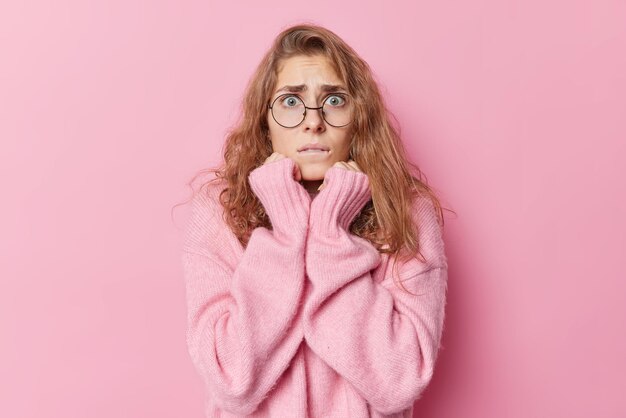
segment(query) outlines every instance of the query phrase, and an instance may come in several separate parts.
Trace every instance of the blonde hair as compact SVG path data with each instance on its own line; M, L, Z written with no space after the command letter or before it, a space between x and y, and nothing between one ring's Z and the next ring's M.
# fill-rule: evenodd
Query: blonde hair
M441 204L432 189L422 179L422 174L418 167L409 162L398 133L389 121L389 113L367 63L334 32L315 24L299 24L288 28L279 33L259 64L246 87L240 118L227 134L223 149L224 161L220 167L201 170L188 184L204 173L213 172L216 176L202 185L199 192L211 183L221 179L227 184L220 196L226 222L245 249L252 230L261 226L271 229L271 222L258 198L253 193L247 180L248 174L273 153L267 121L268 104L277 81L279 68L284 61L297 55L326 57L347 87L354 104L353 138L351 148L352 157L368 176L372 197L350 225L349 232L368 240L379 252L392 254L397 259L409 259L417 254L418 260L425 261L419 247L418 228L412 220L412 201L418 196L427 196L436 208L438 222L442 228L444 224Z

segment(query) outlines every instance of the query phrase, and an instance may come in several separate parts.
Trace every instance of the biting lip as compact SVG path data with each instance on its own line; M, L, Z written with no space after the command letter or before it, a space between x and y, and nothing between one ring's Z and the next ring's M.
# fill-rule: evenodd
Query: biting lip
M324 151L328 152L329 151L329 147L323 145L317 144L308 144L298 149L298 152L311 151Z

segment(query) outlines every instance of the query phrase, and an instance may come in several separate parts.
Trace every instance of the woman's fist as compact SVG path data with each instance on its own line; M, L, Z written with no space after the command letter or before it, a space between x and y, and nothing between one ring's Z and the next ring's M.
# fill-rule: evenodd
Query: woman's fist
M267 164L284 158L288 158L286 156L278 152L273 152L264 162L263 164ZM297 163L294 164L294 169L293 176L296 181L300 181L301 179L301 174L300 169Z
M363 172L362 171L356 162L352 160L350 160L346 162L344 161L339 161L334 164L331 168L334 167L338 167L352 171L361 172ZM324 178L324 182L319 186L318 191L322 190L324 188L325 184L325 180Z

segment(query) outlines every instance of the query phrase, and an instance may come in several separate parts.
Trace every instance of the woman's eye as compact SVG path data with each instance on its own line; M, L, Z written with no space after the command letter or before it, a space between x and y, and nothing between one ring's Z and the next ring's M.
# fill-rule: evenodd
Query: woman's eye
M336 95L331 95L333 96L329 96L326 100L326 104L327 103L332 106L340 106L344 104L345 100L342 96Z
M295 96L286 96L282 101L283 105L285 105L288 107L293 107L299 104L299 99Z

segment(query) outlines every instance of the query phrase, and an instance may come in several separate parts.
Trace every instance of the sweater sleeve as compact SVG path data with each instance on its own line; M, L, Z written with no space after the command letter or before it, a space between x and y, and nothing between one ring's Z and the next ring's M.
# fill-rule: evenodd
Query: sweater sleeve
M183 251L183 261L188 309L187 344L192 361L218 407L239 414L245 415L253 413L268 395L290 363L303 340L301 321L301 305L305 280L304 255L310 198L302 186L293 179L294 161L286 158L257 167L248 177L251 187L262 203L272 222L272 230L262 227L254 229L245 250L235 267L230 267L224 254L229 239L236 239L222 218L222 210L216 190L194 199Z
M326 186L312 202L311 207L305 262L312 289L305 306L303 323L305 339L313 351L346 380L377 410L384 414L393 414L409 408L420 396L432 377L442 332L447 284L447 264L444 252L441 228L436 219L434 207L427 198L419 197L413 203L412 219L419 224L420 243L426 264L415 257L397 267L403 287L415 295L406 292L391 277L391 265L381 283L374 281L370 272L381 263L381 256L371 242L347 232L350 224L371 197L367 175L333 166L326 173Z

